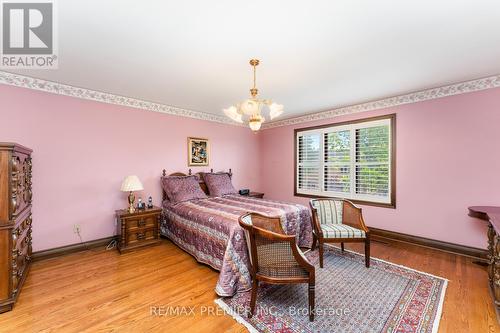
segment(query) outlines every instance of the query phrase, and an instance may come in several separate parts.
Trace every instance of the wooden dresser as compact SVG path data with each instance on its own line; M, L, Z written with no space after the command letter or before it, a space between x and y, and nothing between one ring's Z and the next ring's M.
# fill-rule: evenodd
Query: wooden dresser
M18 297L29 270L32 258L32 217L31 213L32 201L32 169L31 150L18 144L8 143L0 143L0 313L11 310Z
M127 209L116 211L117 222L118 248L119 252L122 253L147 246L157 245L161 242L160 237L159 228L160 218L162 210L158 207L153 207L153 208L142 210L137 210L133 213L129 213Z

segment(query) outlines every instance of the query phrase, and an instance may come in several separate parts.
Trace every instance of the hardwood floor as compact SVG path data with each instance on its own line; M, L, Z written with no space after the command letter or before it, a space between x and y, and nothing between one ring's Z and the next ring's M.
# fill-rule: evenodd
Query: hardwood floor
M161 245L122 255L115 250L107 251L103 249L87 251L41 261L34 263L18 302L13 311L0 315L0 332L199 332L246 332L245 328L230 317L222 314L209 314L207 309L219 310L213 302L216 297L214 289L219 273L206 266L198 263L190 256L165 239ZM500 332L487 284L486 268L472 263L472 259L416 246L395 242L386 244L373 241L372 246L372 256L447 278L449 282L439 332ZM168 306L195 307L195 315L187 313L179 316L167 315L151 315L166 310ZM357 251L362 251L362 245L355 244L346 247Z

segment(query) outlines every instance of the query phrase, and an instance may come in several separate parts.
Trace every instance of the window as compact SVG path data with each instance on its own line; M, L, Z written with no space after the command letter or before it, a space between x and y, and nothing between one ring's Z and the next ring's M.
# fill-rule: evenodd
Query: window
M394 137L395 115L391 115L357 121L295 130L296 167L295 174L295 195L299 196L322 197L341 197L367 204L374 204L395 207L395 187L394 166L395 150Z

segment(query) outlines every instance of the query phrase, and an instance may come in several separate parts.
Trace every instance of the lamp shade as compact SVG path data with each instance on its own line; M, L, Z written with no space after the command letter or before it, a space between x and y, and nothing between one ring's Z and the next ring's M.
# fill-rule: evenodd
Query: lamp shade
M248 99L246 100L240 104L240 109L242 113L248 115L252 115L257 113L259 108L259 104L257 101L250 99Z
M133 175L130 175L125 178L122 183L121 187L121 191L127 192L134 191L139 191L144 189L142 184L137 176Z
M284 108L283 105L275 103L273 103L269 106L270 112L270 118L273 119L279 116L283 113Z
M243 123L242 115L237 112L237 108L234 106L232 106L228 108L223 110L223 111L226 115L227 116L233 120L239 123Z

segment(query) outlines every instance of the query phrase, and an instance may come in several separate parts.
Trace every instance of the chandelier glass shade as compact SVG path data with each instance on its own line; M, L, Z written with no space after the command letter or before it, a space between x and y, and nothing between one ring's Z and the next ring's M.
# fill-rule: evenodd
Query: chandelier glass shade
M262 114L265 109L267 109L271 120L279 116L283 113L284 109L283 105L275 103L270 100L257 98L258 90L256 87L256 68L260 61L256 59L250 60L250 64L253 68L254 80L254 84L252 89L250 89L251 97L235 105L229 107L223 110L226 116L236 122L241 123L247 122L252 131L256 132L256 131L260 130L262 124L265 120L265 118Z

